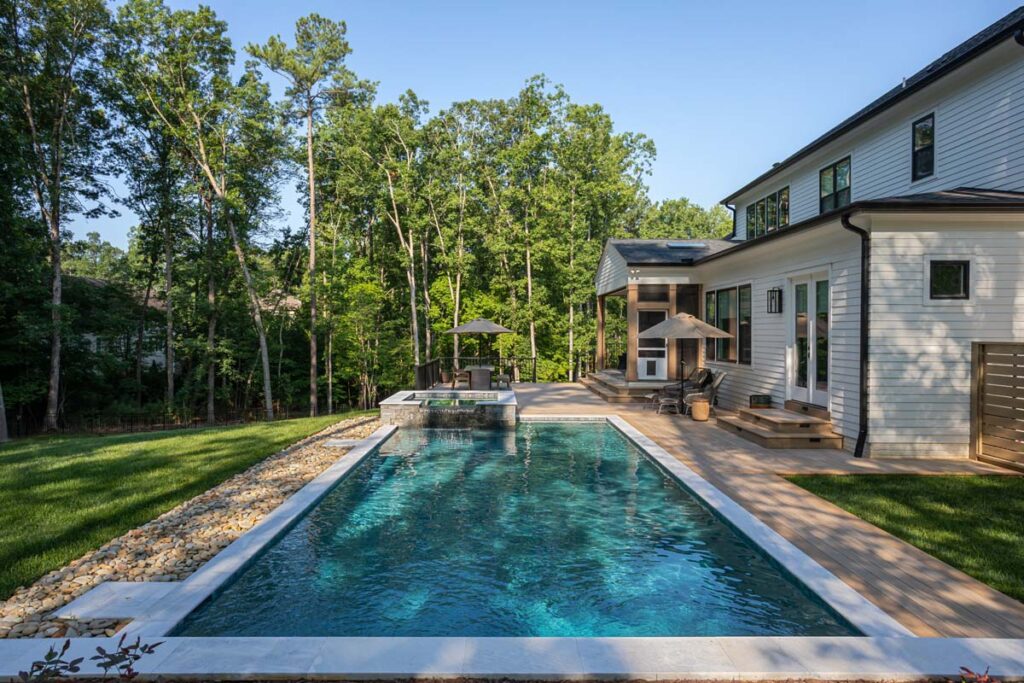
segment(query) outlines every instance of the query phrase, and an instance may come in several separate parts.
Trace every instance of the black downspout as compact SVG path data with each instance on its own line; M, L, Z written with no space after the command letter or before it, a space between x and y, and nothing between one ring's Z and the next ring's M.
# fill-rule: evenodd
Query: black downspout
M728 204L721 204L732 213L732 231L728 239L732 239L736 237L737 219L736 212L736 208Z
M860 236L861 240L861 280L860 303L860 334L859 347L860 369L859 410L859 431L854 452L855 457L862 459L867 442L869 426L868 411L868 377L869 341L870 325L869 306L870 284L870 236L867 230L852 224L849 219L852 213L844 213L841 217L841 223L844 228Z

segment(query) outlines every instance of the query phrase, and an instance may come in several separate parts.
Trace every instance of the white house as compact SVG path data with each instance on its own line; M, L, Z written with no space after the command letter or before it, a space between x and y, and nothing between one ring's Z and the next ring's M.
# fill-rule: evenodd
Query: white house
M706 343L706 367L727 372L718 401L723 408L745 409L752 394L770 394L776 404L831 420L830 438L812 440L820 445L842 444L862 456L980 456L1024 464L1024 376L1024 324L1024 8L1020 8L960 45L722 200L735 214L731 238L711 241L609 240L596 277L599 311L598 364L610 368L592 379L591 386L610 399L624 400L644 390L645 383L676 378L680 353L695 363L697 346L644 342L637 332L678 311L691 312L734 334L736 339ZM604 357L603 318L608 296L626 296L629 347L620 377ZM778 424L749 425L743 414L720 422L764 443Z

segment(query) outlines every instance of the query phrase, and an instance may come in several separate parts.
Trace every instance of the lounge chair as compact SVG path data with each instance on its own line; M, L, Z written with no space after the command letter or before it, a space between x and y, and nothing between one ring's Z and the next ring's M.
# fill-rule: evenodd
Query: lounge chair
M703 389L712 379L712 372L704 368L695 368L683 382L681 387L675 383L667 385L658 391L644 396L648 403L644 404L645 408L649 406L661 412L662 399L675 399L677 402L681 395L691 391ZM680 404L670 400L665 402L666 407L671 407L678 412Z
M689 410L693 403L693 401L699 397L703 397L707 399L712 410L713 410L717 399L717 395L722 382L727 374L725 371L715 373L712 382L703 389L699 391L694 391L685 395L682 401L684 414Z

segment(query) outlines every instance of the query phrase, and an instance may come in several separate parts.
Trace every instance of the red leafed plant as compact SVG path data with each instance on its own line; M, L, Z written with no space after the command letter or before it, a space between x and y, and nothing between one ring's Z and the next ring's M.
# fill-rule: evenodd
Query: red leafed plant
M966 667L960 667L961 674L960 679L960 683L996 683L997 679L989 674L989 667L986 667L984 673L977 673Z

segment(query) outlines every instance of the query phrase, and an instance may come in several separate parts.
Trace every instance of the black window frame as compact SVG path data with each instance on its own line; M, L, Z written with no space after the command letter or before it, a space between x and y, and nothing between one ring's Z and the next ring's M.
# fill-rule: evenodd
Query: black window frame
M704 291L704 321L720 329L724 329L719 323L718 313L721 309L719 302L719 294L733 293L733 316L736 332L733 338L705 340L705 360L711 362L752 365L753 315L753 300L752 283ZM749 309L746 313L748 320L745 330L743 321L744 313L741 292L747 293L747 305Z
M970 275L971 265L970 260L964 259L931 259L929 262L929 296L930 300L942 301L947 301L970 300ZM935 283L934 270L936 266L957 266L962 267L963 271L962 276L962 292L957 294L936 294L935 289Z
M747 239L754 239L789 226L789 210L790 186L786 185L778 190L750 203L746 208ZM769 199L775 203L774 221L770 220L768 209Z
M849 205L852 199L852 156L848 155L824 167L819 170L819 213L823 214ZM840 190L836 189L837 184L838 168L844 164L849 165L849 180L848 185ZM831 192L826 195L822 193L822 181L826 172L830 172L832 180ZM845 193L844 199L840 198L840 193Z
M911 130L911 150L912 182L916 182L934 176L935 170L935 114L932 112L912 122ZM917 129L919 125L926 122L930 122L932 135L930 143L918 149L917 144ZM919 157L923 153L927 153L930 164L927 172L921 171Z
M752 284L737 286L737 364L752 365L752 315L753 311L752 292ZM744 311L744 292L746 296L746 311Z

